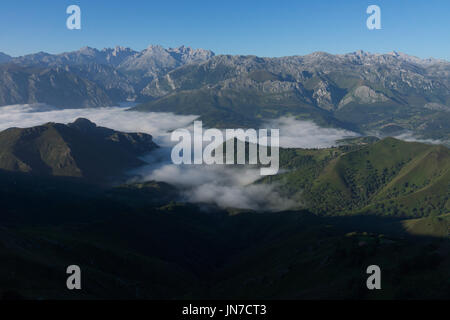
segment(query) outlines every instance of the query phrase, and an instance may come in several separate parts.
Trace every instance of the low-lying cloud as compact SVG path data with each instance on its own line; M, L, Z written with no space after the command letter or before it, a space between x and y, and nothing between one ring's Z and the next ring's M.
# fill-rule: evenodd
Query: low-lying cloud
M145 113L129 111L122 107L115 107L88 109L58 109L42 104L8 106L0 108L0 130L12 127L29 127L43 124L48 122L67 123L72 122L80 117L87 118L98 125L126 132L143 132L153 135L155 141L163 147L143 158L150 164L132 171L133 177L129 181L147 181L151 180L167 182L179 188L186 201L197 203L212 203L225 208L238 208L271 211L285 210L294 207L295 203L280 196L276 191L276 185L258 184L253 183L261 178L259 169L237 166L175 165L170 162L170 155L171 147L175 142L170 142L170 131L179 128L191 128L193 122L198 116L182 116L169 113ZM280 147L309 148L323 148L335 145L337 140L358 135L353 132L340 129L322 128L310 121L304 121L285 117L270 121L264 126L269 129L280 129Z
M59 109L43 104L25 104L0 107L0 131L12 127L25 128L43 124L48 122L67 123L72 122L80 117L87 118L98 125L126 132L142 132L151 134L165 144L171 144L168 140L168 132L175 129L188 127L199 116L191 115L176 115L172 113L151 112L147 113L130 111L123 107L90 108L84 109ZM297 120L292 118L284 117L267 122L265 128L280 129L280 147L310 148L325 148L335 145L336 140L359 135L347 130L331 128L323 128L310 121Z
M330 128L323 128L311 121L297 120L293 118L285 117L281 117L281 118L267 122L266 126L269 128L280 128L280 146L287 148L328 148L336 145L336 141L341 139L358 136L358 134L354 132L342 129Z
M161 149L146 160L152 165L141 168L134 172L140 176L139 181L163 181L179 187L185 199L190 202L199 203L212 203L224 208L236 208L271 211L281 211L296 207L295 202L280 196L276 190L277 185L261 184L254 183L261 178L260 169L236 166L216 165L211 166L201 165L175 165L167 161L170 155L170 149ZM336 140L359 135L347 130L328 128L322 128L310 121L303 121L290 118L282 118L268 122L265 126L268 129L280 129L280 146L295 148L324 148L336 145ZM166 159L166 162L153 161L156 159ZM187 127L192 132L191 125Z
M127 132L141 132L153 135L157 143L162 144L167 143L168 132L175 129L186 126L198 117L192 116L176 115L172 113L146 113L131 111L127 111L127 108L121 107L92 108L82 109L59 109L43 104L30 104L28 105L16 105L0 107L0 131L12 127L25 128L44 124L49 122L64 123L69 123L81 117L86 118L100 126L108 127L115 130Z
M294 202L280 196L275 189L276 185L258 184L252 184L261 178L259 169L254 169L242 167L234 167L218 165L206 166L208 165L175 165L167 163L156 168L152 165L138 169L135 173L137 173L141 176L140 180L145 181L163 181L176 186L180 189L182 195L188 202L214 204L224 208L236 208L269 211L280 211L289 209L295 206Z
M435 139L426 139L418 137L411 132L407 132L394 136L394 138L405 141L410 142L417 142L429 144L445 144L445 142L441 140Z

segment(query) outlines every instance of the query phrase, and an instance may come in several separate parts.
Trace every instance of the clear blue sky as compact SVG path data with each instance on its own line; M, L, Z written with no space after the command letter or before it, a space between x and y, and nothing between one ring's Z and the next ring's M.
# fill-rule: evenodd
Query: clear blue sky
M435 57L450 60L450 0L318 0L310 1L296 0L292 1L274 0L215 0L201 1L158 0L0 0L0 51L14 56L41 51L53 53L75 50L85 46L100 48L120 45L142 50L150 44L160 44L167 48L182 45L210 49L217 53L248 54L263 56L280 56L310 53L314 51L326 51L332 53L345 53L361 49L370 52L387 52L395 50L422 57ZM82 30L67 30L66 25L66 7L72 4L80 5L82 12ZM381 7L382 21L382 30L369 31L366 26L366 9L371 3Z

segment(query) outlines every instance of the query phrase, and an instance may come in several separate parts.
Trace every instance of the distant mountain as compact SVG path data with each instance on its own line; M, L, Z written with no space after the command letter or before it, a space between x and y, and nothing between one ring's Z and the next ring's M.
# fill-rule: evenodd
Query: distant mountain
M211 58L215 54L211 51L202 49L192 49L184 46L177 48L166 49L158 45L152 45L144 50L128 58L118 65L118 69L121 70L131 72L135 72L141 75L152 78L166 73L182 65L194 63L203 62Z
M379 136L402 133L409 131L421 137L450 143L450 62L436 59L421 59L401 53L373 54L361 51L339 55L317 52L308 55L276 58L262 58L254 56L214 55L212 51L183 47L166 49L160 46L150 46L140 52L122 47L99 50L87 47L76 51L53 55L44 52L11 59L9 63L25 70L20 75L0 74L0 82L5 86L0 92L0 105L33 102L42 102L63 107L93 107L115 104L128 100L143 102L134 110L143 111L170 111L178 113L200 115L208 126L224 127L239 126L258 127L268 119L287 115L315 121L318 125L344 128ZM42 72L52 72L60 75L55 78L39 80ZM8 64L3 63L0 67L8 70Z
M105 90L95 83L77 75L73 72L66 71L62 68L54 68L24 67L13 64L4 64L0 66L0 105L6 105L36 103L38 102L60 107L72 108L111 106L112 102Z
M35 66L57 67L90 64L94 63L97 64L108 65L126 71L137 71L141 74L145 74L150 75L159 74L165 70L171 70L179 66L190 63L198 62L202 62L215 55L212 51L201 49L193 49L189 47L182 46L178 48L172 48L166 49L158 45L150 45L149 47L140 52L127 48L119 46L112 48L107 48L100 50L89 47L84 47L76 51L57 54L50 54L43 52L27 55L21 57L13 58L12 62L22 65Z
M258 125L262 119L284 115L298 115L324 124L339 125L339 122L353 125L364 131L380 130L383 126L394 122L405 128L429 133L436 138L449 138L449 124L444 123L438 119L449 119L447 108L450 104L450 62L430 59L423 60L399 53L381 54L371 54L361 51L343 55L335 55L319 52L304 56L299 56L276 58L263 58L252 56L215 56L205 62L183 66L153 80L142 92L153 100L136 108L142 111L172 111L180 113L199 114L212 125L249 125Z
M8 55L1 52L0 53L0 63L2 63L9 62L12 58L12 57Z
M100 50L94 48L86 47L76 51L57 54L50 54L43 52L12 58L8 56L0 56L0 63L11 63L22 67L40 69L62 70L94 83L107 95L109 105L131 99L138 99L142 96L141 91L151 81L156 77L164 74L178 67L186 64L202 62L215 55L212 51L184 47L165 49L160 46L151 46L140 52L120 46L113 48L107 48ZM55 98L54 106L66 107L70 103L62 99ZM15 99L7 99L4 94L0 94L0 105L9 104L1 101L10 101ZM86 105L78 102L71 103L78 108ZM95 102L88 105L92 107L99 106ZM41 100L37 102L49 103L49 101ZM0 81L9 81L0 77ZM69 89L68 97L72 97Z
M68 65L61 67L61 68L70 73L83 78L94 83L102 89L111 101L111 104L115 104L135 98L138 93L139 81L137 82L133 80L133 78L123 73L110 65L94 63L87 63L89 64L73 65Z
M35 175L73 177L82 178L103 183L108 178L122 176L124 170L144 164L138 157L155 149L157 145L152 141L152 136L140 133L124 133L97 126L93 123L86 119L81 118L68 125L52 123L26 129L12 128L0 132L0 169L11 171L29 173Z
M108 48L108 49L99 50L94 48L84 47L79 50L71 52L67 52L59 54L49 54L44 52L40 52L35 54L30 54L12 59L14 63L22 65L35 66L56 67L87 64L95 63L99 64L110 65L116 67L122 62L131 56L137 54L137 52L129 48L117 47L113 49Z

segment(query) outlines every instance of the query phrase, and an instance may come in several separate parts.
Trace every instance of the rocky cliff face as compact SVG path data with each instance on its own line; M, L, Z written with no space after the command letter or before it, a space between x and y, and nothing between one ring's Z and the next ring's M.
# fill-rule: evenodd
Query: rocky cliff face
M438 60L424 60L394 53L381 55L359 52L343 55L332 55L318 52L310 55L279 58L261 58L250 56L216 56L201 64L184 66L152 81L143 91L154 98L178 91L214 87L228 88L239 86L265 92L275 92L295 90L312 100L316 106L329 110L345 105L352 101L368 104L408 99L419 95L424 100L435 100L447 103L450 98L450 63Z
M227 55L215 56L204 62L182 66L150 82L141 92L153 101L136 107L137 110L170 111L187 114L199 114L212 125L228 126L233 125L260 125L262 119L288 115L298 116L316 121L322 125L343 126L348 129L374 133L392 122L404 129L418 131L426 136L446 140L450 139L449 115L446 111L450 104L450 62L431 59L424 60L395 52L387 54L371 54L361 51L342 55L335 55L319 52L308 55L277 58L263 58L252 56L233 56Z
M12 58L12 57L8 55L1 52L0 53L0 63L4 63L9 62Z
M90 96L86 95L85 101L80 101L76 96L77 92L70 87L64 88L67 99L46 99L45 97L55 96L53 90L36 94L26 89L22 90L23 96L18 96L14 90L9 94L4 92L0 97L0 105L28 102L41 102L63 107L95 107L105 105L109 105L127 100L139 98L142 89L155 78L183 65L205 61L214 55L211 51L200 49L192 49L184 46L172 49L166 49L160 46L151 46L140 52L120 46L113 48L106 48L102 50L86 47L76 51L53 55L42 52L15 58L0 54L0 64L10 63L26 69L29 74L34 74L37 78L43 70L62 70L79 78L81 82L89 82L98 87L90 89ZM15 81L13 77L4 74L1 80L11 88L23 86ZM35 101L34 96L38 96L41 100ZM66 101L68 98L73 102ZM99 96L94 97L98 92Z
M147 77L153 78L165 73L185 64L200 62L206 61L215 54L210 51L202 49L193 49L182 46L183 47L166 49L161 46L156 45L151 45L146 49L127 58L122 63L118 65L118 69L124 71L133 71Z
M99 107L112 105L112 101L104 89L100 86L93 82L61 68L56 68L52 69L46 68L23 67L11 64L13 65L0 65L0 105L6 105L36 103L41 102L60 107L69 108Z

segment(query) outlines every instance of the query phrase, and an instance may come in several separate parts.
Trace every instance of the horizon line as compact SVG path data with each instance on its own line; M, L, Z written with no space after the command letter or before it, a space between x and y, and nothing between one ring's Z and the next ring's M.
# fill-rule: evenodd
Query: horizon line
M289 57L306 56L320 53L338 56L361 53L361 54L376 55L392 55L396 54L400 56L405 55L409 57L424 60L430 60L443 61L449 63L450 60L443 58L436 58L431 56L426 58L406 53L401 51L393 50L384 53L367 51L360 49L343 53L332 53L327 51L319 50L304 54L297 54L274 56L266 56L254 54L225 53L216 53L212 50L203 48L197 48L187 45L183 45L172 47L165 47L159 44L149 44L147 47L141 50L137 50L127 46L118 45L111 47L97 48L86 45L78 49L52 53L48 51L39 51L15 56L11 55L4 51L0 51L2 53L14 59L41 53L52 55L59 55L76 52L85 49L92 49L100 52L105 50L118 48L129 49L138 53L142 52L152 47L160 47L166 50L171 50L183 48L194 50L203 50L210 51L215 56L253 56L261 58L280 58Z

